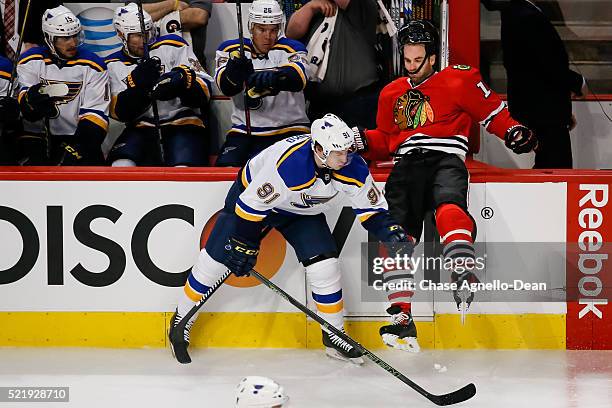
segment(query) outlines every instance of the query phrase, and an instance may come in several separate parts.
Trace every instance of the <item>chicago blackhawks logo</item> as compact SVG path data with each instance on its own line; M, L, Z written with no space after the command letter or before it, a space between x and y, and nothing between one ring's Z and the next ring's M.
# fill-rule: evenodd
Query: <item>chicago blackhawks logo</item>
M419 126L423 126L428 122L434 122L434 112L429 102L430 98L419 91L412 89L405 94L399 97L396 102L393 110L395 122L401 130L411 129L415 129Z

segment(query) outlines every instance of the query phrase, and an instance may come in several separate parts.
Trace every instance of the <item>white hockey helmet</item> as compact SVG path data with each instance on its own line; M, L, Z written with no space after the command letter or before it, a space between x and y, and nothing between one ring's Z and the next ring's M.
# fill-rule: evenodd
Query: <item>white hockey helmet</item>
M128 47L128 38L130 34L140 34L142 31L137 3L130 3L124 6L117 7L114 14L113 23L116 31L123 44L124 51L130 56L134 58L138 58L140 56L132 55ZM146 40L149 45L156 40L157 34L152 18L144 9L143 11L144 26L146 34Z
M285 393L283 387L270 378L258 376L248 376L241 380L237 387L235 408L272 408L285 406L289 398Z
M312 148L314 152L317 143L323 149L322 156L318 156L326 166L327 158L332 151L342 151L346 150L353 151L355 147L355 136L353 130L341 119L333 114L329 113L320 118L312 122L311 129Z
M59 37L70 37L77 36L78 45L82 45L84 37L81 28L80 20L66 7L61 5L52 9L48 9L43 13L41 27L44 35L44 39L52 54L61 59L61 57L57 52L55 46L55 39Z
M276 0L254 0L249 7L248 24L249 33L253 31L254 24L279 25L279 31L278 38L284 37L285 27L285 16L279 4Z

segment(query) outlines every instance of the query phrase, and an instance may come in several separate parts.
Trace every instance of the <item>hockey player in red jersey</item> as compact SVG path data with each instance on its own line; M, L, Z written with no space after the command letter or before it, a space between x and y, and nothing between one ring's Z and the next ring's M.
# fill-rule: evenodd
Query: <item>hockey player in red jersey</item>
M464 162L468 149L468 137L473 121L479 122L485 129L503 139L507 147L518 154L533 151L537 146L537 139L529 129L512 119L504 103L483 81L478 70L464 65L454 65L437 72L434 68L438 51L438 32L430 22L423 20L413 20L402 27L398 34L400 50L408 76L399 78L386 86L380 94L377 116L377 128L364 131L369 149L363 156L373 161L394 158L395 164L386 184L385 193L392 215L418 243L420 237L424 216L428 210L434 210L436 225L442 242L445 265L473 265L475 259L473 244L476 234L474 221L467 209L468 172ZM392 324L382 327L379 332L388 346L410 351L419 351L415 326L412 320L411 303L412 292L398 290L386 292L391 305L386 311L392 316ZM382 277L386 283L398 282L412 275L403 270L387 270ZM470 270L455 268L451 274L451 279L459 284L465 280L472 281L476 278ZM462 294L455 292L457 307L466 309L473 298L473 293Z

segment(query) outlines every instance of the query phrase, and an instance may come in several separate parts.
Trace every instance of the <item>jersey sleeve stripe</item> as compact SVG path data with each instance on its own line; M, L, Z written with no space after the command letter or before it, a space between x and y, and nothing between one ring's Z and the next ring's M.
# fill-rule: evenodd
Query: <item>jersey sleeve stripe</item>
M288 188L293 191L298 191L309 187L316 182L316 177L313 177L312 179L300 185Z
M250 184L252 180L249 167L249 162L247 161L245 165L241 170L241 179L242 183L245 188Z
M101 118L97 115L96 114L88 113L89 114L82 115L80 119L81 120L87 120L95 124L106 131L108 128L108 121Z
M259 222L263 220L266 216L262 216L251 214L243 210L238 203L237 203L235 207L235 212L239 217L249 221L255 222Z
M498 107L492 112L482 121L479 123L487 130L488 126L495 117L498 114L506 107L505 102L502 101Z
M345 176L342 175L336 172L332 172L332 178L336 180L345 184L354 185L358 187L361 187L365 184L356 179Z
M298 64L294 63L290 63L282 66L286 67L290 67L296 70L301 79L304 86L306 85L307 81L303 68L301 68Z
M277 162L276 167L279 168L280 166L290 155L310 141L310 137L304 141L290 148L284 153L282 154L280 159Z
M206 96L207 100L210 100L210 95L209 86L202 78L196 77L196 81L198 85L199 85Z
M10 79L11 77L11 73L3 71L0 71L0 77L7 79L11 80Z
M223 67L218 70L217 71L215 75L215 81L217 85L217 86L220 90L221 88L220 80L222 75L226 68L224 65Z

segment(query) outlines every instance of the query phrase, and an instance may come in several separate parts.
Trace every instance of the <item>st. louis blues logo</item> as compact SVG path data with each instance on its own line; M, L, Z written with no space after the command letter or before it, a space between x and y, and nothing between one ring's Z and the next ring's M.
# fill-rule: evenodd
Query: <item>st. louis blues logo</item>
M46 85L51 85L64 84L68 87L68 91L65 95L59 96L53 96L52 99L54 103L56 111L54 115L51 115L51 118L56 118L60 115L59 109L59 105L66 104L74 100L79 94L82 88L82 82L59 81L59 80L42 79L42 83Z
M411 129L415 129L420 126L424 126L428 121L433 123L434 119L434 112L429 102L430 98L419 91L420 90L411 89L405 94L399 97L396 102L393 110L395 122L401 130Z
M307 208L311 208L317 205L326 203L333 199L338 193L337 191L333 196L312 196L305 193L301 193L300 197L302 201L302 203L291 202L291 205L295 207L304 209Z

